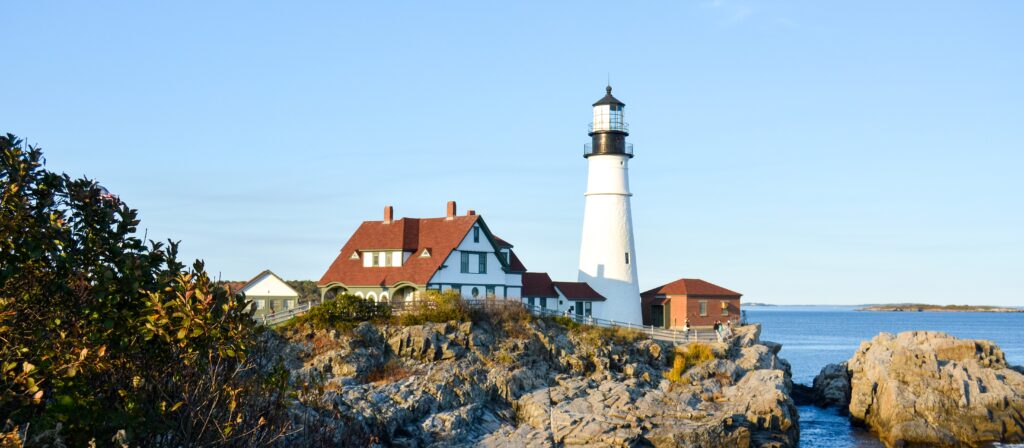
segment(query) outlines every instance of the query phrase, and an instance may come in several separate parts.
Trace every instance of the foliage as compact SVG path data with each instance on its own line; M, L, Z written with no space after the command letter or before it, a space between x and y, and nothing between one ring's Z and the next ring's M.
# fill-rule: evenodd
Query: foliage
M320 293L316 282L311 280L288 280L285 282L299 294L298 303L302 304L312 301L319 301L320 297Z
M570 317L564 316L547 317L551 321L567 329L569 333L577 336L591 345L602 345L610 342L623 344L636 342L648 338L641 330L618 327L602 327L594 325L588 325L581 323Z
M413 325L419 325L429 322L442 323L452 321L466 322L472 320L472 314L470 308L462 299L459 293L450 291L443 293L435 291L428 291L425 295L425 299L414 303L400 314L396 316L395 323L406 326Z
M123 428L131 445L154 446L252 445L271 443L283 430L274 418L281 416L282 402L276 398L282 385L279 373L257 371L250 357L258 347L256 329L244 298L212 284L200 261L189 270L177 260L177 243L142 242L137 236L138 214L92 181L47 171L40 148L23 148L15 135L0 136L0 414L36 433L62 427L70 446L85 446L91 439L108 441Z
M716 358L712 347L707 344L698 342L693 342L684 346L675 348L672 364L672 368L665 373L666 378L675 383L685 383L683 375L691 368Z
M372 322L386 322L391 316L391 307L385 303L379 303L349 294L344 294L310 309L310 311L293 319L286 324L286 328L301 328L313 330L330 329L349 329L361 322L367 321Z

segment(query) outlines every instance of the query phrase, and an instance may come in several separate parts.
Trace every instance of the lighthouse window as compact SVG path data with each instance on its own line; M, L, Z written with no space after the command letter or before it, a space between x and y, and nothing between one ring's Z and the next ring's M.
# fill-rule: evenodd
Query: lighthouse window
M624 255L625 255L625 263L628 264L630 263L630 259L629 254L627 251Z

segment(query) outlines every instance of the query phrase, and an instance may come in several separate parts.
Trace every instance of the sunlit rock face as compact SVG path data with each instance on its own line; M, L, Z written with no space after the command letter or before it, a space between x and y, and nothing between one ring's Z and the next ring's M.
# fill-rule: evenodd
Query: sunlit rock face
M979 340L963 340L938 332L906 332L895 335L883 333L862 344L852 359L844 364L827 366L814 381L816 397L827 404L839 401L848 392L850 418L855 422L866 425L889 446L975 446L989 442L1024 443L1024 376L1018 369L1007 365L1002 351L992 342Z

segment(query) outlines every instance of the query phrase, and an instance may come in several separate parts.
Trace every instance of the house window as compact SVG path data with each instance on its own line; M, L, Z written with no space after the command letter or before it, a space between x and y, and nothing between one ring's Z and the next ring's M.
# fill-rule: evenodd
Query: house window
M285 310L293 308L293 301L291 300L285 300L284 303L284 308Z
M540 307L543 308L547 308L547 298L542 298L544 297L540 298Z
M462 252L461 255L461 273L469 273L469 256L470 254L466 252Z
M707 316L707 301L705 300L701 300L703 301L699 301L699 315L702 316Z
M486 286L485 290L486 296L487 298L491 298L495 297L495 287L493 286Z
M480 293L479 289L477 287L473 287L471 290L471 294L473 298L478 298Z
M474 227L473 230L473 239L474 243L479 243L480 241L480 228L478 227Z
M380 266L381 257L379 256L382 254L374 252L376 253L372 253L371 258L372 256L372 267L376 267Z
M724 301L721 302L722 316L727 316L729 315L728 302Z
M483 274L487 273L487 259L486 254L483 253L479 254L478 253L479 261L478 273Z
M531 308L535 306L535 298L531 298L533 297L527 299L528 303L528 304Z
M265 305L265 302L262 300L255 300L256 308L257 310L262 309L264 309Z
M630 263L630 259L629 254L627 251L624 255L625 255L625 264L629 265L628 264Z

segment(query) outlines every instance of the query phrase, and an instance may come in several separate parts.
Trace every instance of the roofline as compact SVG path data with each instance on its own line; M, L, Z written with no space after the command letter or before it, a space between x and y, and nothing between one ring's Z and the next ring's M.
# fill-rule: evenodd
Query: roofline
M269 269L264 270L251 279L238 289L239 292L243 290L248 287L261 277L266 274L268 274L276 278L290 290L298 296L301 296L296 290L289 285L286 280L285 280Z

